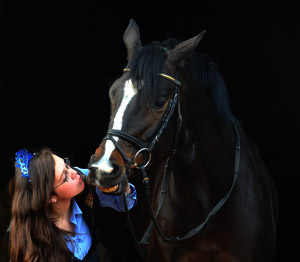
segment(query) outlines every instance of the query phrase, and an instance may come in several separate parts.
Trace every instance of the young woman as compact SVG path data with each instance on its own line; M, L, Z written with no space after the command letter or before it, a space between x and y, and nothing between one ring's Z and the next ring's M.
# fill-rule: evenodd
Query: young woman
M99 237L99 229L97 225L97 221L101 207L111 207L118 211L124 211L122 196L104 195L98 188L84 183L85 176L80 172L87 174L88 170L71 168L69 162L55 155L48 149L44 149L32 156L27 150L21 150L16 153L16 169L14 178L11 183L10 188L12 197L12 218L10 228L10 254L11 262L19 262L24 261L28 262L59 261L100 261L96 248ZM133 186L128 184L125 195L128 203L128 208L132 208L136 202L136 192Z

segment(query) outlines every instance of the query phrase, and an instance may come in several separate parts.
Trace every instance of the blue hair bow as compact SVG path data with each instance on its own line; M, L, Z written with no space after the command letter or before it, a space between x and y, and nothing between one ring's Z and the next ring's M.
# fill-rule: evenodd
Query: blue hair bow
M28 168L31 157L32 159L33 154L29 153L26 149L22 149L17 152L16 153L16 158L15 156L16 162L16 167L20 168L21 172L23 177L26 177L30 182L29 172Z

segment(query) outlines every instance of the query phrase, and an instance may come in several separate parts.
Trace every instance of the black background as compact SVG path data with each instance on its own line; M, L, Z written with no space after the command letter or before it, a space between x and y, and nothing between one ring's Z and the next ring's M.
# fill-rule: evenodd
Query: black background
M219 64L222 74L227 84L233 113L241 122L244 128L257 144L265 161L270 169L277 187L280 203L280 221L278 237L277 261L295 261L299 256L297 251L299 211L298 181L299 171L299 115L300 93L299 66L300 22L295 0L293 4L286 1L240 1L236 0L184 1L89 1L27 1L1 0L0 5L0 53L0 124L1 168L2 187L6 185L13 173L12 160L16 151L24 147L32 151L44 146L51 147L59 156L69 156L76 165L83 167L87 165L90 156L99 144L106 131L109 117L108 87L121 74L126 62L126 49L122 41L122 37L131 17L139 24L143 45L155 40L162 41L171 37L184 40L194 36L206 28L207 34L197 50L210 54Z

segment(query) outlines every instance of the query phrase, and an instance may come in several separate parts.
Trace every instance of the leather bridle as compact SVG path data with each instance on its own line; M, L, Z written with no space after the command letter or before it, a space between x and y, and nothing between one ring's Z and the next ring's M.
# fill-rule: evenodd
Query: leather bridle
M136 244L148 244L148 240L154 224L157 231L162 238L164 242L182 241L190 238L199 232L207 223L212 216L220 210L229 197L235 185L238 174L240 162L240 137L237 125L233 120L233 124L236 135L235 157L234 174L233 181L230 189L209 213L205 220L196 227L191 230L183 237L166 237L161 230L156 219L163 204L170 178L172 174L172 170L169 166L169 160L174 153L175 155L180 129L181 131L182 119L180 108L179 87L181 84L179 80L168 75L160 73L159 75L175 84L174 94L170 100L162 118L160 122L152 136L149 140L146 145L135 137L120 130L109 129L105 138L107 140L111 140L123 158L126 166L126 173L128 174L130 169L135 168L141 169L143 176L143 183L145 187L145 191L148 205L147 206L152 222L148 227L140 242L136 238L129 214L125 194L123 192L124 205L130 229L135 240ZM178 118L174 144L171 156L167 160L164 171L164 179L158 205L155 216L151 205L149 179L145 169L151 159L151 153L155 145L167 127L169 121L175 110L177 105ZM138 150L133 160L126 156L126 155L117 143L114 137L120 138L134 145ZM144 163L139 166L136 162L136 157L142 153L144 158ZM124 71L131 71L127 67Z
M179 132L181 128L182 120L180 109L179 92L179 87L181 84L179 80L165 74L160 73L159 75L175 84L175 89L172 97L169 101L166 109L160 122L150 138L146 143L141 141L134 136L131 135L120 130L113 129L109 129L105 138L105 140L111 140L119 152L122 156L125 163L126 169L135 168L141 169L146 167L149 163L151 159L151 153L155 145L166 128L175 110L177 104L178 106L178 119L176 131L175 140L173 148L173 155L176 151L177 141ZM129 159L117 143L114 137L118 137L135 146L138 150L133 160ZM143 164L139 165L136 162L137 156L142 153L145 160ZM125 68L124 71L128 71L131 69Z

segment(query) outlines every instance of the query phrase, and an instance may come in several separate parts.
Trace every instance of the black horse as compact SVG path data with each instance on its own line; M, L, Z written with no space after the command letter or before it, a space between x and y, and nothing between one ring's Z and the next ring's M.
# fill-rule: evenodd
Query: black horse
M225 85L214 63L206 55L197 55L194 51L205 32L179 44L173 39L168 40L163 43L154 42L142 48L137 24L132 19L123 37L128 51L128 63L122 76L110 88L111 118L107 135L91 158L89 180L107 193L121 194L128 178L135 183L138 193L138 204L130 213L134 236L147 246L146 252L141 252L143 260L150 261L270 261L274 259L278 213L277 195L270 175L255 145L246 135L230 111ZM146 190L142 189L144 182Z

